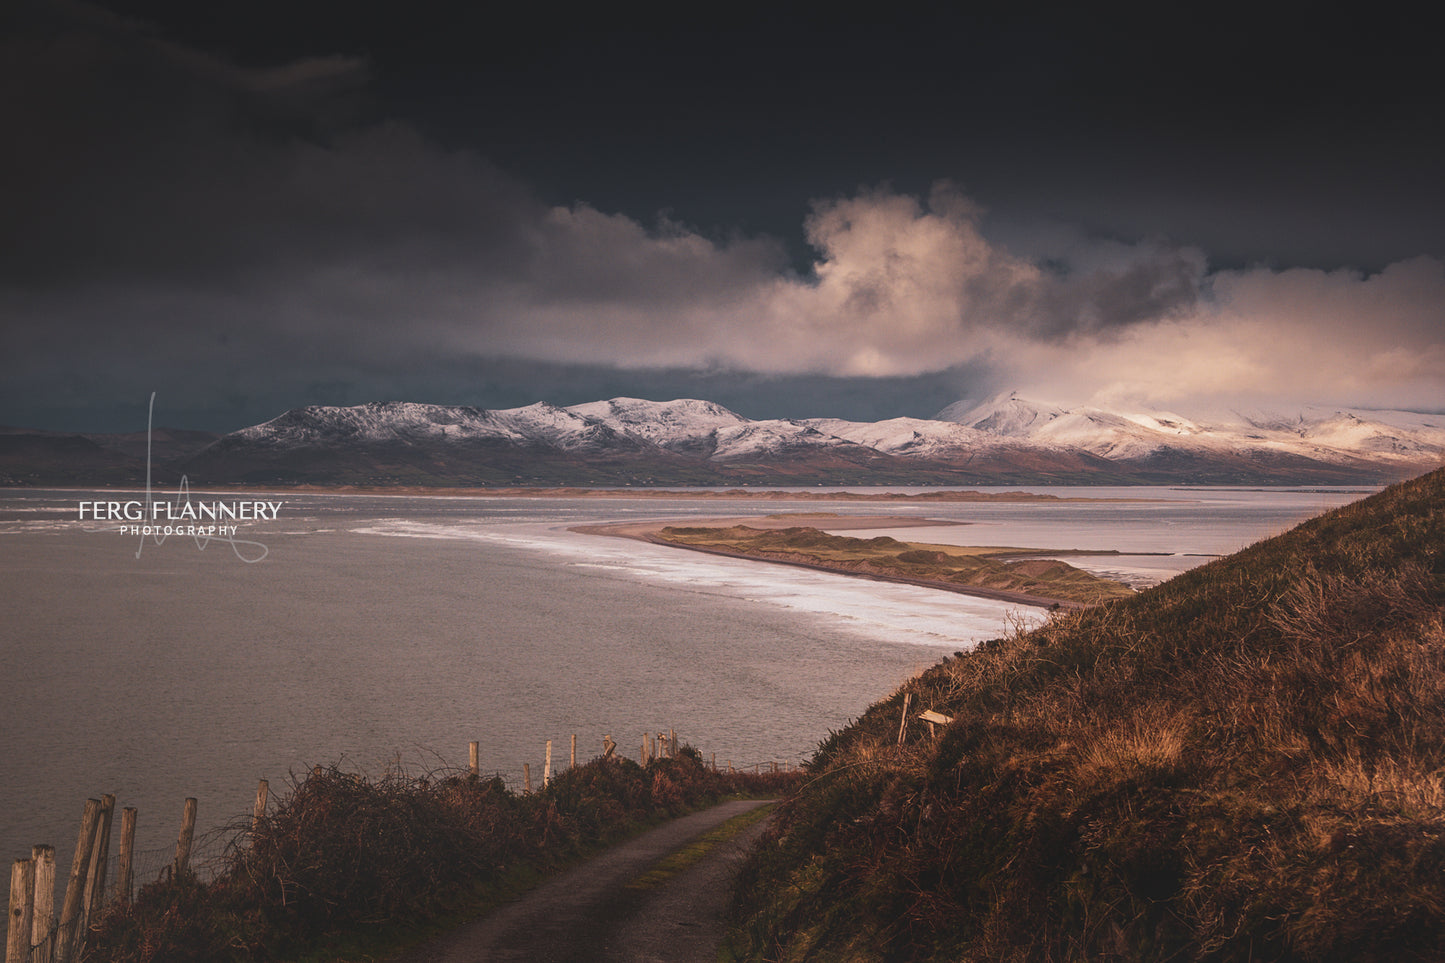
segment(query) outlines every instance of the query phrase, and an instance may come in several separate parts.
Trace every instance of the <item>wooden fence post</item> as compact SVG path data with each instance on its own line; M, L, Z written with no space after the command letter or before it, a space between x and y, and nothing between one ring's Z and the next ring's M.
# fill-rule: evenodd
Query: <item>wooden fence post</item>
M469 771L472 776L479 776L479 742L473 741L469 743Z
M610 735L604 735L603 740L604 754L604 758L610 758L616 749L617 745Z
M184 801L182 826L179 834L173 869L173 875L178 878L185 873L189 872L189 862L194 835L197 807L197 800L193 797L189 797Z
M543 776L543 789L547 788L550 783L552 768L552 753L553 745L552 740L546 740L545 757L545 762Z
M532 791L532 786L530 770L530 763L524 763L524 790L526 794L530 794Z
M908 719L908 713L912 697L912 693L905 693L902 715L897 742L898 746L903 746L906 738Z
M675 730L670 728L668 741L670 758L676 759L678 755L678 749L677 738Z
M129 903L131 899L134 869L134 841L137 812L135 807L124 807L122 812L117 871L117 898L123 903Z
M32 858L17 858L13 864L9 895L8 924L6 951L6 963L29 963L32 936L35 887L35 866Z
M577 748L577 736L575 733L571 735L571 747L570 768L576 768L577 764L576 752Z
M35 845L32 850L32 858L35 864L35 894L31 942L33 963L50 963L54 941L54 902L55 862L54 847L49 845Z
M116 800L114 794L106 794L101 797L100 822L88 876L81 925L82 930L87 929L93 916L98 917L104 902L104 887L107 873L111 831Z
M253 833L258 829L260 822L264 818L269 796L269 781L263 778L259 780L253 808L252 829Z
M79 946L83 933L78 925L83 907L84 888L100 817L100 800L88 799L85 804L81 826L68 880L56 940L55 963L70 963L77 958Z

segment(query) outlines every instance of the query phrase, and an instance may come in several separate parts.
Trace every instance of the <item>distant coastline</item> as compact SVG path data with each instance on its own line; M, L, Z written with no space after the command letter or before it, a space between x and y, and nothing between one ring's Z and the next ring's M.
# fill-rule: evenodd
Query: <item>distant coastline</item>
M778 489L708 488L667 488L493 487L373 486L300 484L292 486L199 486L194 490L238 492L292 492L300 494L348 494L385 496L450 497L612 498L631 499L782 501L833 501L903 503L1033 502L1066 503L1095 502L1108 503L1154 501L1159 499L1140 496L1096 497L1020 491L993 492L951 489L920 492L854 492L835 489L795 491Z

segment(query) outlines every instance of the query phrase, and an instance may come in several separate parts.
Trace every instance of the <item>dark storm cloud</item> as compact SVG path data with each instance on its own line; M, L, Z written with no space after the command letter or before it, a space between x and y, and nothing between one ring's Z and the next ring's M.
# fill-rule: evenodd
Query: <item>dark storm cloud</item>
M1078 399L1099 393L1270 389L1340 374L1355 403L1398 384L1399 358L1412 361L1405 401L1439 391L1439 261L1428 258L1374 274L1210 269L1200 249L1156 237L1104 236L1058 225L991 237L987 212L944 181L922 197L885 187L844 190L798 205L802 258L785 239L603 209L578 199L554 204L473 148L444 145L407 120L377 118L369 99L376 63L332 50L245 66L93 7L56 0L15 5L0 53L0 128L15 134L0 156L0 310L9 344L0 403L12 422L38 411L57 423L96 407L130 405L157 389L176 407L230 427L299 403L355 403L385 397L498 406L549 397L573 402L582 386L607 394L696 394L806 414L928 414L958 396L1044 379ZM1383 345L1362 365L1350 318L1370 323ZM1282 351L1276 332L1321 341L1306 352ZM1183 357L1189 371L1163 375L1157 359ZM1316 369L1289 369L1307 355Z

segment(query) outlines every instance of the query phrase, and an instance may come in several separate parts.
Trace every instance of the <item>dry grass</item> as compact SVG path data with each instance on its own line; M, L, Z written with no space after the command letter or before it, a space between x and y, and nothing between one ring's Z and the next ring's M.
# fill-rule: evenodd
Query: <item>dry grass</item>
M1017 632L931 669L819 747L809 785L781 808L779 830L758 850L744 875L738 957L750 959L936 959L1409 960L1445 956L1445 474L1440 471L1328 515L1130 599L1058 616L1034 632ZM917 709L934 708L956 719L935 741L915 726L908 745L895 746L905 690Z
M1027 558L1008 560L1002 556L1035 553L1039 550L998 547L970 547L904 542L885 535L866 539L830 534L815 528L760 529L741 525L726 527L664 527L658 537L671 543L728 552L764 559L791 561L837 570L882 575L904 579L1023 593L1048 598L1092 604L1135 594L1127 585L1093 575L1055 559Z
M226 872L207 884L190 877L162 880L144 888L131 906L111 909L88 941L88 961L239 961L313 958L322 947L346 947L346 959L375 959L378 939L385 946L415 934L425 922L493 901L524 880L542 875L647 823L731 794L778 794L797 784L797 774L718 773L705 766L697 752L684 746L677 758L655 760L644 767L625 759L599 759L561 773L540 794L516 795L498 779L446 773L411 776L397 771L375 781L333 767L309 773L257 827L236 827Z

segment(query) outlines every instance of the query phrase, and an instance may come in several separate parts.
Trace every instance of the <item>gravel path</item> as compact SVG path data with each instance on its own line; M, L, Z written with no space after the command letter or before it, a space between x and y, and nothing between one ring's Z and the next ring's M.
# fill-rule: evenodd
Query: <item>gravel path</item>
M766 819L712 848L700 861L652 886L637 887L640 878L667 856L734 817L765 805L767 801L732 801L669 822L621 844L551 880L514 902L395 959L394 963L477 963L499 961L554 963L715 963L718 946L725 932L724 916L732 876L752 841L765 829Z

